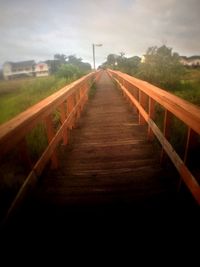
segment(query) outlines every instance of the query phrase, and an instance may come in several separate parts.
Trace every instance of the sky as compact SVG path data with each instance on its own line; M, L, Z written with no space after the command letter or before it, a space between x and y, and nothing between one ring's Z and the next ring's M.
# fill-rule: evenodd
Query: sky
M6 61L12 61L14 62L33 59L37 62L49 59L53 59L54 54L58 53L68 55L72 54L82 58L84 62L93 63L92 54L92 44L100 44L104 45L100 47L95 47L96 57L96 66L106 61L107 54L124 52L127 57L138 55L142 56L150 46L160 46L164 44L174 49L173 51L185 56L200 55L200 0L0 0L0 67Z

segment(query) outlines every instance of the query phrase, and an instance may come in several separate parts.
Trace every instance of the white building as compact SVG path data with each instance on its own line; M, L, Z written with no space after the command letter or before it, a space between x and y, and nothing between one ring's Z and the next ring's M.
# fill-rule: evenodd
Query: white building
M190 56L192 57L181 56L180 58L180 62L185 66L197 67L199 66L200 68L200 56Z
M34 72L35 62L34 60L29 60L31 61L15 62L5 62L3 66L3 75L5 80L7 80L19 77L29 77L34 76Z
M35 67L35 76L37 77L48 76L49 74L49 68L48 64L44 63L41 62L41 63L36 64Z
M48 76L49 74L49 68L48 64L41 62L37 64L36 64L34 60L29 60L31 61L15 62L5 62L3 66L3 75L5 80L6 80L23 77L31 77L35 76L37 77Z

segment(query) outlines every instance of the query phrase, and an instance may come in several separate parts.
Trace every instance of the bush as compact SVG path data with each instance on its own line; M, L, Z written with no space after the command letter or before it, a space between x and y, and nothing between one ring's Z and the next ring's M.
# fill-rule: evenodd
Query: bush
M155 46L148 49L146 55L144 56L145 58L144 62L140 64L138 76L143 79L149 82L161 87L169 90L178 86L180 83L181 78L184 72L184 68L181 64L179 60L179 55L176 53L172 53L172 49L167 47L164 45L159 48Z

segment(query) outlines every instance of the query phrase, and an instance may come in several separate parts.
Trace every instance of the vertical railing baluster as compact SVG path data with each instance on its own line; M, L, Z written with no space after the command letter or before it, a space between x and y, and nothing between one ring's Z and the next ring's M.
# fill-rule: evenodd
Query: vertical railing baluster
M148 112L149 114L149 118L153 120L155 119L155 102L156 104L155 100L150 97L149 98L149 108ZM147 137L149 141L152 141L154 138L154 134L150 126L148 126L148 133Z
M170 136L170 127L172 119L172 113L165 109L164 119L163 130L163 134L166 139L169 140ZM160 159L161 163L164 162L166 155L163 147L162 146Z
M187 137L187 139L185 148L184 159L184 163L188 163L187 162L191 149L194 149L196 146L198 142L198 134L195 132L190 128L188 128Z
M48 142L50 143L52 139L53 139L55 135L55 131L53 123L52 115L51 114L49 115L45 118L45 123L47 134ZM52 168L54 169L58 167L58 160L57 155L55 150L52 154L51 159L52 164Z
M67 106L67 111L68 115L72 112L74 105L74 96L73 94L68 97ZM70 119L69 125L69 129L72 129L74 124L74 114L73 114Z
M145 106L147 102L147 98L145 94L140 90L139 91L139 102L142 107L145 108ZM146 122L144 118L143 117L139 111L139 123L140 125L144 125Z
M59 107L58 109L60 113L61 123L63 124L65 122L66 118L65 103L63 102ZM66 145L67 145L68 141L67 134L67 127L66 127L63 132L63 144Z

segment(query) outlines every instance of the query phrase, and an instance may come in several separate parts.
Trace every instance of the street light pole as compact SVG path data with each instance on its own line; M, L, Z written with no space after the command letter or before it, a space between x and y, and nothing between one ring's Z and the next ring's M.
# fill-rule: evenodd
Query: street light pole
M95 66L95 44L91 45L93 46L93 61L94 71L96 69Z
M103 45L101 44L92 44L93 56L93 62L94 70L96 70L95 61L95 46L99 47Z

